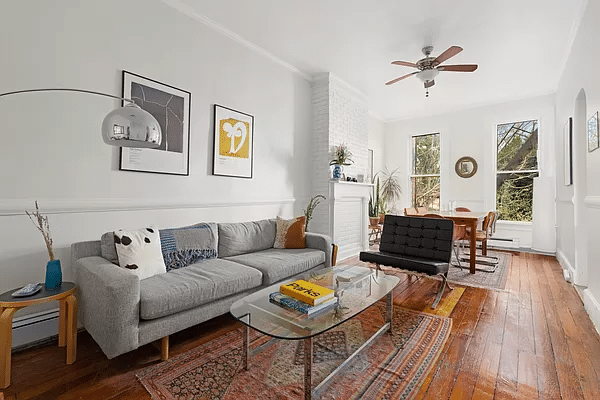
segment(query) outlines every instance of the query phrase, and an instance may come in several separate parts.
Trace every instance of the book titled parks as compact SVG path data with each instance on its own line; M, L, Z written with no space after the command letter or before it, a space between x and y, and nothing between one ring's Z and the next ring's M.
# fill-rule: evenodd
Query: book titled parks
M312 306L302 301L296 299L292 297L286 295L279 292L274 292L269 295L269 300L274 303L284 307L293 309L309 316L317 312L328 308L333 305L337 303L337 298L333 297L315 306Z
M313 306L318 305L334 297L334 290L326 288L304 280L298 280L280 286L280 291L281 293L296 299Z

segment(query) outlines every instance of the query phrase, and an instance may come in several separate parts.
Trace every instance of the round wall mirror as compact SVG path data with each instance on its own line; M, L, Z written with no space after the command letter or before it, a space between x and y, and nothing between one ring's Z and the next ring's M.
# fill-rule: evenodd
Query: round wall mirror
M467 156L459 158L455 165L455 170L458 176L465 178L469 178L473 176L477 171L477 163L474 158Z

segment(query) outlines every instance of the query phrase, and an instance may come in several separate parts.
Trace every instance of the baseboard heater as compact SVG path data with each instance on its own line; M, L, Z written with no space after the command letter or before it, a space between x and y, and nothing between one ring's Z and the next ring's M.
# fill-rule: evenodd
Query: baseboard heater
M52 309L15 318L14 317L12 327L13 334L12 347L13 350L21 350L38 345L44 342L53 340L58 334L59 309Z
M493 238L488 239L488 246L502 247L509 248L520 248L520 239L515 237L511 238L491 237Z

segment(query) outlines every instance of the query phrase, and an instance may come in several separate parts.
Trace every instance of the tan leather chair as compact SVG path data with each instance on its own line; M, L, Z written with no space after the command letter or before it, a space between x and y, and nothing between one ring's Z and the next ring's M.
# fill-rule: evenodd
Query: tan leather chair
M418 215L417 209L415 208L409 207L411 208L404 208L404 214L407 216L413 216Z

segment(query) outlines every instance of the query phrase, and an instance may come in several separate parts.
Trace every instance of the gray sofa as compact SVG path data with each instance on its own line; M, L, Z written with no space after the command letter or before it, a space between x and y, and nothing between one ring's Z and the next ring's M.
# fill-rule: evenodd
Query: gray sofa
M331 266L332 254L332 240L327 236L306 232L306 249L273 249L276 232L275 219L240 223L218 223L218 257L141 280L128 271L115 265L110 259L113 249L100 240L75 243L71 246L74 276L79 288L79 317L85 328L99 345L109 359L135 349L143 345L162 339L162 358L167 359L169 335L228 312L232 303L255 291L293 275L313 268Z

